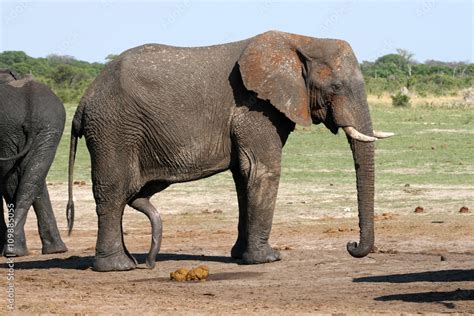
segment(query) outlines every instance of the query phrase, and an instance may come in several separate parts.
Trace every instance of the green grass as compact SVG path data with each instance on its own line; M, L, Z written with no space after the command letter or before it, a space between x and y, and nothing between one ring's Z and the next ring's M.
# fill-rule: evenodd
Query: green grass
M70 140L71 124L76 108L77 104L65 104L66 114L66 122L65 129L58 148L55 158L48 175L48 181L53 182L67 182L67 178L69 154ZM90 158L85 143L84 138L79 140L74 171L74 180L83 180L90 181Z
M460 184L474 184L474 109L455 109L444 107L393 108L380 105L371 105L371 111L374 129L394 132L397 136L376 142L376 180L378 184L413 184L427 185ZM306 181L318 183L355 183L355 174L349 146L343 133L334 136L322 126L314 126L308 131L299 131L291 135L286 147L283 160L283 179L287 181Z
M378 185L399 185L407 183L421 185L474 185L474 109L464 108L433 107L397 108L372 103L371 111L374 129L395 132L397 136L376 142L376 180ZM293 183L306 182L325 185L334 184L355 184L355 178L352 157L349 146L343 133L333 136L322 124L308 129L299 128L290 137L285 147L282 166L282 181ZM66 104L67 118L65 131L54 162L48 177L49 182L67 182L67 166L69 150L70 126L76 105ZM83 138L78 145L74 179L90 181L90 160ZM232 180L225 173L205 180L209 186Z

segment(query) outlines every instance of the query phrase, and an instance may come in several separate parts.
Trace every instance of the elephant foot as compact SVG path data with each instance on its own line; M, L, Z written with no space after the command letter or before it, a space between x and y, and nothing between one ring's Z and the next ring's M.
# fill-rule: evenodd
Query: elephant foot
M248 250L244 252L242 256L243 262L245 264L256 264L267 263L281 260L281 257L280 252L272 248L268 245L266 245L263 249L253 250Z
M65 244L61 241L60 241L53 244L45 243L42 248L42 254L48 254L63 253L68 251L68 249Z
M129 256L124 252L121 252L105 257L98 257L96 256L93 269L100 272L115 271L124 271L131 270L136 268L136 263L133 257Z
M27 248L26 245L13 245L5 244L2 251L2 255L6 257L16 257L27 256L29 253Z
M238 239L234 245L231 250L231 257L235 259L242 259L244 253L246 249L246 243Z
M147 256L146 262L146 266L150 269L154 269L156 262L156 258L155 258L152 256Z

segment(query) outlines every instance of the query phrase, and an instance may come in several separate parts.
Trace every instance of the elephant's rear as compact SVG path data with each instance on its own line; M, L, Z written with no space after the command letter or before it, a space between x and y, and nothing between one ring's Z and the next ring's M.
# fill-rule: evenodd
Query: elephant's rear
M86 131L90 125L98 121L106 120L107 110L110 106L107 104L112 104L118 92L113 90L115 82L113 74L116 70L117 66L117 61L111 61L100 73L90 85L81 99L75 113L72 123L72 132L76 137L81 137L87 134Z
M65 120L65 110L62 103L49 87L43 84L36 82L30 78L25 78L0 85L0 115L2 128L0 130L0 157L8 157L4 159L0 158L0 161L10 160L14 160L22 157L28 153L30 146L37 147L48 141L55 151L64 128ZM21 153L17 153L17 149L22 149Z
M69 234L71 233L74 222L73 182L74 168L78 138L85 136L88 143L89 151L93 150L95 146L90 146L90 142L96 140L105 140L104 135L100 135L99 132L105 130L104 127L109 127L111 123L111 115L107 111L109 104L114 102L114 96L118 95L113 90L114 79L111 75L115 70L117 62L113 61L105 67L88 88L79 103L72 121L71 127L70 150L69 154L68 177L68 201L66 213L67 217ZM91 152L91 158L94 153Z
M25 106L27 102L26 94L24 93L24 89L17 88L13 88L9 85L1 83L0 88L0 157L9 157L16 156L18 148L23 148L26 143L22 126L26 119L26 115ZM0 169L5 167L6 163L2 162L0 165ZM13 162L12 160L9 164L10 166Z

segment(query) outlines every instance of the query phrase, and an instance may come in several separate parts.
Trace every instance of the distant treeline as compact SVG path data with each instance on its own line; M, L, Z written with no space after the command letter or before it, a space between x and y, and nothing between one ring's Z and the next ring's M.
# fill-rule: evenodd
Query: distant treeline
M404 50L398 50L398 54L390 54L382 56L374 62L361 62L361 68L365 79L368 94L380 95L384 93L394 93L406 86L410 92L416 93L421 96L430 95L447 95L455 93L461 89L474 86L474 64L462 62L445 62L430 60L420 64L412 59L412 54ZM37 80L50 86L64 102L78 102L87 87L99 73L106 63L92 63L76 60L73 56L50 55L45 58L33 58L21 51L5 51L0 54L0 68L9 68L22 75L32 74ZM108 55L105 60L111 61L116 55Z
M445 62L433 60L428 60L423 63L418 63L412 59L412 54L404 50L398 49L399 54L390 54L380 57L374 62L363 61L360 66L365 80L368 94L379 95L386 93L393 93L398 91L403 87L407 87L411 93L415 93L421 96L432 95L438 96L453 94L462 89L470 87L474 85L474 64L463 62Z

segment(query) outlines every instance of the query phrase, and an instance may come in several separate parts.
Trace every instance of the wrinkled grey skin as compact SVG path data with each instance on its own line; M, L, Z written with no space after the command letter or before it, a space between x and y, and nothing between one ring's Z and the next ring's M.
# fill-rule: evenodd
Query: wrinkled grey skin
M54 157L65 124L65 111L61 102L48 87L29 79L19 79L18 75L9 70L0 70L0 194L1 210L3 215L3 197L8 205L14 205L14 223L13 246L6 243L7 229L4 216L0 216L0 245L3 255L10 256L23 256L28 254L24 230L24 226L29 208L33 205L38 221L38 227L42 245L42 253L47 254L65 252L67 249L60 236L50 201L45 179Z
M70 229L73 223L72 174L77 138L84 136L91 156L93 189L99 224L94 268L99 271L124 270L132 269L137 265L126 249L123 241L122 216L126 204L148 215L152 222L153 240L147 263L153 267L161 238L161 223L158 212L149 202L151 196L172 184L200 179L228 170L232 172L238 196L239 208L238 238L230 254L248 264L271 262L281 259L279 252L271 248L268 243L279 182L282 149L295 124L307 125L323 123L335 134L340 127L350 126L369 136L374 136L367 103L363 79L356 59L349 45L345 41L313 38L273 31L246 40L216 46L193 48L182 48L153 44L144 45L124 52L106 67L91 85L79 104L72 126L68 216ZM374 241L373 217L374 199L374 147L372 143L363 143L348 136L355 163L360 223L360 243L348 243L348 250L354 257L363 257L371 251Z

